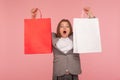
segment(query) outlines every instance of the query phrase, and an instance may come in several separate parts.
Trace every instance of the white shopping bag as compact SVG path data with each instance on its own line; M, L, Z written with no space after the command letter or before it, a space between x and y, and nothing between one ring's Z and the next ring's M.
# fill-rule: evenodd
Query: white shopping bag
M73 46L74 44L73 51L75 53L87 53L100 52L102 51L101 46L100 32L99 27L99 23L98 18L89 18L91 19L87 18L74 18L73 21Z

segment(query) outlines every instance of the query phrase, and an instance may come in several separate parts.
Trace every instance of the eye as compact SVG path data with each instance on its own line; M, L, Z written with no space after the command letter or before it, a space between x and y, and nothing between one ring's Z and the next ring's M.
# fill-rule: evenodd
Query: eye
M68 28L70 28L70 26L65 26Z
M60 26L60 28L63 28L65 26Z
M70 26L60 26L60 28L70 28Z

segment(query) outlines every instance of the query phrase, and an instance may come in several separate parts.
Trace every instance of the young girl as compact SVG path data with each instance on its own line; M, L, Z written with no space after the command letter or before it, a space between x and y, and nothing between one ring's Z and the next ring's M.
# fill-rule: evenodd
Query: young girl
M73 54L73 36L72 27L70 21L66 19L62 19L58 24L57 29L57 33L52 33L52 39L53 53L54 57L53 64L53 80L78 80L78 73L79 75L82 71L81 70L80 59L79 54ZM84 8L84 12L90 17L88 18L92 18L94 17L92 13L92 12L89 7L85 7L87 8ZM37 8L32 10L33 15L32 16L33 18L36 17L36 14L35 14L37 10Z
M58 24L57 29L57 33L52 33L52 38L53 52L54 56L53 65L53 80L78 80L78 73L79 75L82 71L81 70L80 59L79 54L73 54L73 38L72 27L70 21L66 19L62 19ZM88 8L84 8L84 12L90 17L88 18L92 18L94 17L90 9L91 8L86 7Z
M73 54L73 45L72 41L73 41L72 29L71 22L70 24L69 20L65 19L62 19L59 23L57 27L57 33L52 33L52 37L53 51L54 56L53 65L53 80L78 80L78 74L82 73L81 72L81 70L80 61L79 54Z

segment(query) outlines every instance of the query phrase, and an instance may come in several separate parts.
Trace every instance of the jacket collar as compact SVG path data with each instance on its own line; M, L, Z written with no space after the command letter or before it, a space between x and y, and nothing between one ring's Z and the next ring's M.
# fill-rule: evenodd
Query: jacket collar
M57 48L56 44L59 39L60 38L55 37L57 38L53 39L52 43L55 48L65 55L70 54L68 53L74 50L72 49L70 50L66 53L62 52L61 50ZM68 38L73 41L73 37L72 36L74 35L70 35Z

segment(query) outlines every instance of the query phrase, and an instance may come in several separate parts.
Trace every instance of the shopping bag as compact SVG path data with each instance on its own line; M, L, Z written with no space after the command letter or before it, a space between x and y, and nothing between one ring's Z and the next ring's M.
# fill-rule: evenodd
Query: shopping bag
M102 51L101 45L100 32L99 26L99 22L98 18L90 18L92 19L88 18L74 18L73 21L73 46L74 44L73 51L75 53L93 53L93 52L97 53Z
M52 39L51 36L51 19L49 18L45 18L39 17L41 18L35 18L35 16L31 19L24 19L24 53L27 54L41 54L50 53L52 52L51 39ZM38 9L40 13L41 16L41 13L39 9Z

